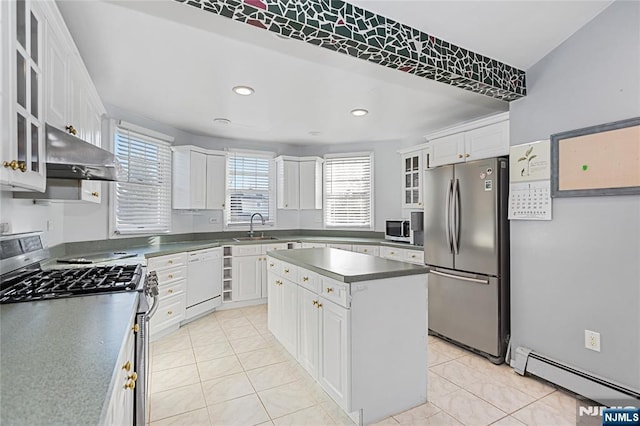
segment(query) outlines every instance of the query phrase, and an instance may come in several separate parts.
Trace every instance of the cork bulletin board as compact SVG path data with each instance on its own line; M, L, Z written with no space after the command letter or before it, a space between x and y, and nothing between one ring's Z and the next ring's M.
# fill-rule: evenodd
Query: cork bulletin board
M551 135L551 192L553 197L565 197L611 195L625 195L640 194L640 117Z

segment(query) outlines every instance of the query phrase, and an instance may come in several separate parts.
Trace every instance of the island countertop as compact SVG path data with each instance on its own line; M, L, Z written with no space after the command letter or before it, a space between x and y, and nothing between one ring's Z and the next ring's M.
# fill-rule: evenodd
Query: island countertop
M410 275L425 274L429 272L428 267L378 257L365 254L330 248L307 248L268 252L269 256L309 270L336 280L347 283L391 278Z

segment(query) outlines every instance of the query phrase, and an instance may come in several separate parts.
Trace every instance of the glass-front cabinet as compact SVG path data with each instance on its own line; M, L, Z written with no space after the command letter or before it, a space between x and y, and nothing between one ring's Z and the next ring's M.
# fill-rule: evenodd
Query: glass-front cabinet
M422 197L422 151L417 151L408 153L402 155L402 177L403 179L402 208L423 208Z
M44 22L39 1L23 0L16 1L0 2L0 16L2 32L0 42L2 49L2 108L1 112L2 128L1 133L2 139L0 183L5 187L12 187L40 191L45 191L44 133L42 82Z

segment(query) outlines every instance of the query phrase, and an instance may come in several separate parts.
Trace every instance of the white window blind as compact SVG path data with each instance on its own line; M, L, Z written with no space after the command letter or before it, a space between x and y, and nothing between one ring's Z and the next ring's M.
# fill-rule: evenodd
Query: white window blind
M114 234L145 234L169 232L171 225L171 150L168 142L118 126L115 130L114 152L123 169L124 180L115 183L114 219Z
M325 158L324 169L324 221L327 227L372 227L372 154L367 154Z
M230 152L228 156L228 166L227 199L225 213L226 222L228 225L249 223L251 215L256 212L261 214L268 223L275 223L275 195L274 191L275 183L274 160L272 155L241 152Z

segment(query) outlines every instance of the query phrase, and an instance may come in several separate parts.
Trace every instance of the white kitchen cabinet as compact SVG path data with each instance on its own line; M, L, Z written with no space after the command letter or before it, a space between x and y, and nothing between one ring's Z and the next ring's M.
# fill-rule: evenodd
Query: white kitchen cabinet
M404 250L399 248L385 246L381 246L379 250L380 254L380 257L395 260L399 260L401 261L405 259Z
M158 279L159 303L158 308L150 324L150 332L151 338L157 337L162 333L170 330L179 328L180 322L185 319L186 305L187 254L183 252L174 254L149 258L147 261L147 272L155 271Z
M322 209L322 161L320 158L312 157L304 157L300 159L299 166L300 170L299 174L300 182L300 201L299 206L301 210L314 209Z
M295 210L302 209L322 209L322 160L317 157L299 157L281 156L276 158L277 182L277 209L284 209Z
M422 197L422 191L423 169L422 164L423 160L422 155L422 150L406 153L402 155L402 208L423 208Z
M349 317L350 311L329 301L322 296L319 301L320 321L319 331L320 339L319 349L320 357L318 377L318 381L323 388L340 406L344 407L346 411L350 411L349 403L350 379L349 373L350 367L350 355L349 350L350 334Z
M134 424L134 400L137 375L142 373L133 370L135 367L135 334L133 330L135 315L130 325L127 337L121 348L116 364L116 370L114 373L114 378L113 389L108 401L104 424L107 425L130 425Z
M47 22L46 41L45 95L46 109L46 121L55 127L67 131L85 141L97 146L101 146L102 128L102 118L106 112L95 87L78 52L74 42L55 3L45 5Z
M172 205L173 209L192 209L196 210L207 209L223 209L225 193L225 171L226 157L195 146L177 146L172 148Z
M298 317L298 286L294 283L284 278L273 274L269 274L268 283L268 326L271 331L278 339L283 346L295 357L297 355Z
M318 308L319 298L317 294L306 289L301 286L298 289L299 319L299 331L298 342L297 359L301 366L316 380L318 379L319 362L320 350L319 351L321 329L320 312Z
M256 256L233 256L233 301L239 301L257 299L261 298L262 292L262 255Z
M280 157L276 159L277 177L277 209L299 210L300 206L300 176L299 161L288 160Z
M375 245L352 245L352 251L359 253L367 254L375 256L380 256L380 250L379 246Z
M415 250L407 249L405 250L404 251L404 260L407 262L422 265L424 264L424 251L422 250Z
M225 208L226 174L226 156L222 155L207 154L206 173L206 209L213 210L221 210Z
M44 155L44 104L43 87L45 15L45 2L27 0L23 2L0 2L2 20L1 35L3 65L2 78L2 120L0 158L0 185L7 189L44 191L46 182Z
M428 137L430 150L429 163L429 168L447 164L452 164L486 158L508 155L509 149L509 125L508 116L502 115L472 123L468 123L458 128L450 129L451 133L440 132L434 136Z

